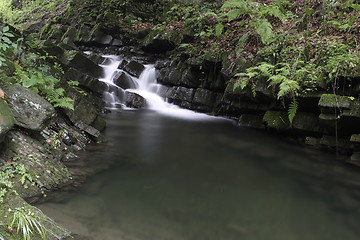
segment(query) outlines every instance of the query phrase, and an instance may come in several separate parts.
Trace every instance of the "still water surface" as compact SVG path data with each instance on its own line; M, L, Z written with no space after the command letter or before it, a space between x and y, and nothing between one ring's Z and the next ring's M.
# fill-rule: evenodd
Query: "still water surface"
M202 117L195 121L186 120L163 115L153 111L119 111L107 115L108 127L105 134L109 140L108 144L101 145L94 151L83 152L81 157L87 161L112 166L105 170L91 177L81 189L64 200L44 203L39 206L45 213L73 231L100 240L323 240L359 240L360 233L355 231L360 223L360 214L354 210L358 207L358 191L353 184L349 187L346 179L356 182L359 178L355 171L333 162L333 156L290 145L260 132L237 127L229 120Z

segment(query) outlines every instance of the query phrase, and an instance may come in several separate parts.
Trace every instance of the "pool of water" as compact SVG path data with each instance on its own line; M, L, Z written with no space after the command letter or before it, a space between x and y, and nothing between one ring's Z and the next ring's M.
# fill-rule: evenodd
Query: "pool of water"
M154 111L119 111L107 115L108 127L105 133L110 142L99 147L94 151L81 152L81 158L94 164L98 165L111 163L111 167L91 177L77 192L69 193L65 200L47 202L37 206L48 215L74 232L100 240L312 240L360 240L360 232L356 230L360 223L359 205L360 181L357 171L333 161L334 156L291 145L261 132L238 127L231 121L219 118L207 118L203 116L194 121L161 114Z

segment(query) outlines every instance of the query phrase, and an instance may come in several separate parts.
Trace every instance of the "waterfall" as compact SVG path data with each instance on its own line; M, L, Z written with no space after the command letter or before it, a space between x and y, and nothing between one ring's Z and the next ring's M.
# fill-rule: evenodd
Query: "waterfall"
M104 70L104 76L98 80L104 82L109 86L109 90L103 93L103 97L107 108L113 108L132 109L126 106L125 100L128 93L133 93L141 96L146 102L146 108L156 111L162 114L185 119L207 119L216 118L205 114L197 113L190 110L183 109L173 104L168 103L162 97L158 95L161 85L157 83L156 76L156 70L154 64L148 64L144 65L140 75L137 77L127 72L122 65L126 65L127 61L118 56L112 55L104 55L105 61L100 65ZM120 78L123 82L120 84L115 82ZM123 84L124 87L118 86Z

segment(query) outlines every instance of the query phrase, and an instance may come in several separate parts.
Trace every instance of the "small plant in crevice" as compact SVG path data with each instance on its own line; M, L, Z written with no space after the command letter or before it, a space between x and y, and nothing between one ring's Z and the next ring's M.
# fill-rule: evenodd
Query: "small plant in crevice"
M20 207L13 209L9 209L9 213L13 213L13 219L10 225L8 226L12 228L12 229L16 229L16 232L21 235L24 240L30 240L32 239L34 234L38 234L43 239L45 239L46 235L46 230L42 223L40 221L39 217L37 217L35 213L29 209L24 207Z

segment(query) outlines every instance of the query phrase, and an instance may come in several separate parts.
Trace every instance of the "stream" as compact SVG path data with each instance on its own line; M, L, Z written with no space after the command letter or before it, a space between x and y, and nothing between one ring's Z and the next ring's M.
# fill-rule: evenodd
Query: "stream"
M109 143L97 145L87 151L79 153L81 160L95 165L107 165L106 169L90 177L78 191L66 193L63 198L46 202L37 206L46 214L73 232L99 240L323 240L360 240L360 231L358 227L360 223L360 177L356 170L336 162L334 155L315 151L290 144L266 133L239 127L231 120L199 114L170 105L158 99L153 90L149 98L154 99L147 109L136 110L112 107L112 112L106 115L107 127L105 134ZM142 89L130 90L140 94L147 89L142 85ZM151 75L151 66L146 66L144 73ZM156 83L150 81L154 89ZM108 77L101 81L110 81Z

